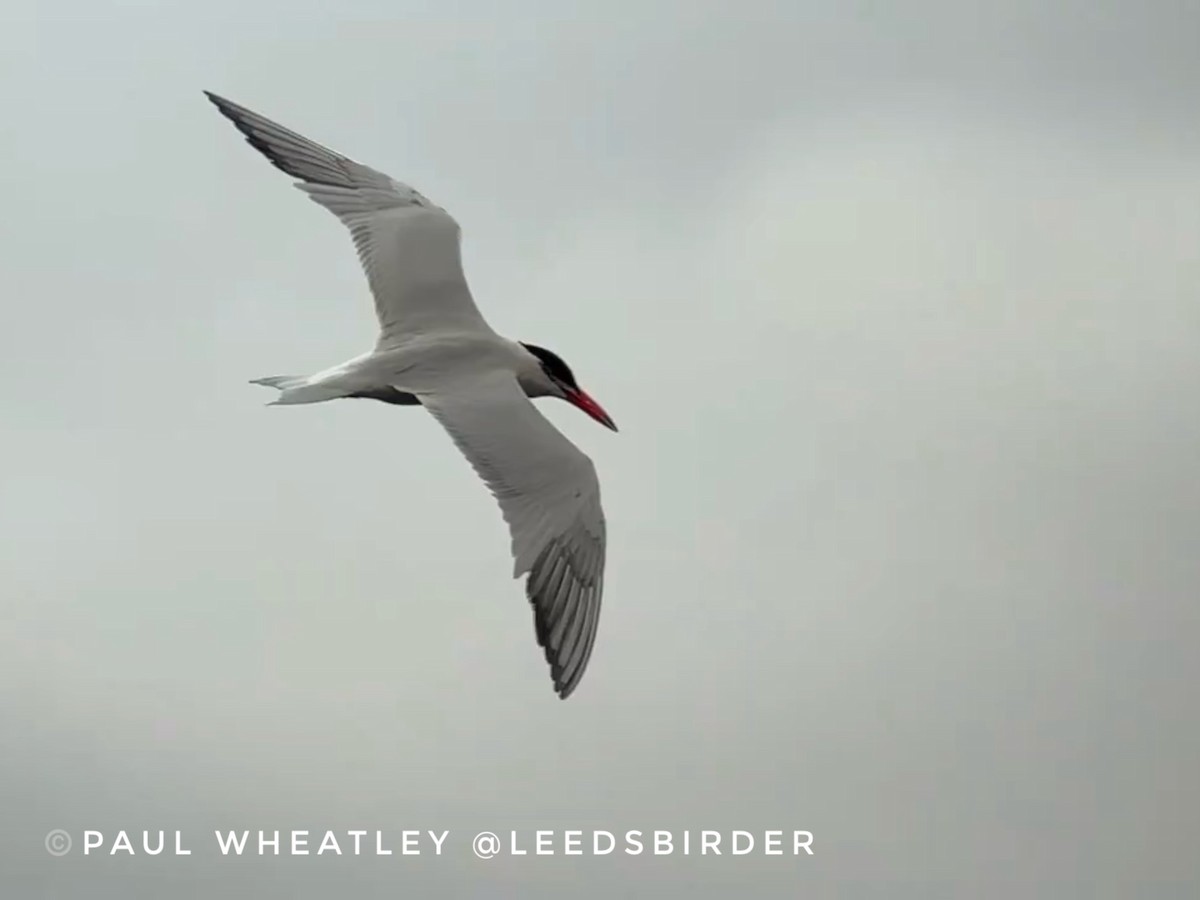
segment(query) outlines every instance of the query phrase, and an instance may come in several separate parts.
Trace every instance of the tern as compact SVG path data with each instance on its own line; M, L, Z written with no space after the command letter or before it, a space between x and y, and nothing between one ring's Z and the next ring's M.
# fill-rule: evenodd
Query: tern
M597 633L606 558L606 525L595 464L543 416L529 398L547 397L565 400L614 432L617 426L603 408L580 387L570 367L558 355L542 347L505 338L492 329L477 307L463 272L460 226L454 217L412 187L312 141L240 105L205 90L205 95L274 166L295 179L294 185L335 215L349 230L374 301L380 331L373 349L360 356L308 377L274 376L251 381L280 391L270 405L310 404L343 398L367 398L399 406L422 406L433 415L493 494L510 532L514 580L526 575L525 592L533 612L535 637L547 661L556 694L564 700L576 689L588 665Z

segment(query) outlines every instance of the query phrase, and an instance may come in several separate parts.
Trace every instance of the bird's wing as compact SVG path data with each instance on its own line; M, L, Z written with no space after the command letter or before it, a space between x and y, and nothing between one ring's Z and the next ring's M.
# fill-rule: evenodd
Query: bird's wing
M528 399L511 373L499 372L460 380L442 393L421 395L423 404L443 426L494 495L510 530L515 578L529 572L525 590L533 609L536 637L549 664L556 691L565 700L579 683L591 657L601 605L607 531L594 463L557 430Z
M411 187L318 144L246 108L206 91L206 96L274 166L298 180L296 186L333 213L348 227L373 294L380 327L379 347L390 346L402 334L448 331L491 331L474 302L465 279L461 256L461 230L453 217Z

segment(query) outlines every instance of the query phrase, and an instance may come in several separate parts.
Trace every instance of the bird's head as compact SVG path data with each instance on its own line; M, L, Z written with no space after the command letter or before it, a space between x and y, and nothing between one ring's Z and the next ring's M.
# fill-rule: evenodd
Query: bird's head
M529 396L550 396L565 400L580 409L596 421L616 432L618 427L600 405L578 385L570 368L558 355L544 348L522 342L521 346L532 356L533 362L519 380Z

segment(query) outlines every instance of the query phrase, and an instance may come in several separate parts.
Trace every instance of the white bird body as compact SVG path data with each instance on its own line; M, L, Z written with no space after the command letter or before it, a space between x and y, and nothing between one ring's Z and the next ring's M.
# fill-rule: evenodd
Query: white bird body
M386 347L374 350L308 377L292 379L277 385L282 392L272 405L304 404L351 396L356 392L386 385L417 396L432 394L446 390L451 382L496 370L512 372L529 383L537 379L536 362L519 344L495 334L449 331L413 334Z
M533 608L536 636L545 653L559 697L572 694L588 665L597 630L605 562L605 520L594 465L535 408L529 397L564 398L615 432L611 417L576 384L573 373L559 357L543 348L510 340L494 332L477 308L463 273L458 222L414 189L297 134L241 106L207 92L208 97L275 166L298 180L295 185L337 216L350 231L373 295L380 331L373 350L309 377L275 376L254 380L281 392L271 405L302 405L355 396L424 407L440 422L494 495L510 531L515 578L527 573L526 594Z

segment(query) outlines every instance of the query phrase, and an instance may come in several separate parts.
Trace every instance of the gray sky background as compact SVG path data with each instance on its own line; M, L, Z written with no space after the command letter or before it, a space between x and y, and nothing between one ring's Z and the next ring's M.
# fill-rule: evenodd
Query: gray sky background
M1186 897L1196 892L1198 619L1200 284L1200 10L1186 4L1012 2L993 9L947 2L555 4L412 3L208 2L201 11L68 2L6 4L0 34L0 102L4 111L0 291L0 869L5 896L28 898L515 896L645 896L654 886L692 897ZM250 377L317 370L369 348L374 314L347 234L244 143L199 93L210 88L416 186L460 219L471 288L498 330L558 350L623 429L613 436L562 403L542 408L598 464L611 534L605 606L590 672L568 703L553 697L497 508L430 416L363 401L271 410ZM473 859L464 842L477 830L572 828L811 829L814 857ZM202 835L210 828L452 828L443 859L214 859ZM183 829L198 848L189 859L48 857L41 844L47 829Z

